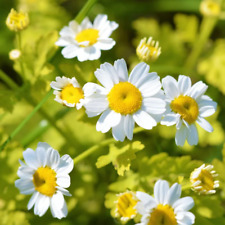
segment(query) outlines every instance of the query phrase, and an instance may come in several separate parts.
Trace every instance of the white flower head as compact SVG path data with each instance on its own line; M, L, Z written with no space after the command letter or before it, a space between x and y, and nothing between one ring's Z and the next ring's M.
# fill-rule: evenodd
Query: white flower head
M27 206L29 211L34 205L34 214L37 215L42 216L45 214L49 207L53 216L59 219L66 217L68 212L66 203L63 195L70 196L72 195L64 188L68 188L70 185L70 177L68 174L72 171L73 167L73 162L72 158L68 155L64 155L60 158L59 153L46 143L39 142L36 151L29 148L24 151L23 155L25 162L20 161L21 166L19 168L17 174L21 178L15 181L15 186L20 190L21 194L27 195L32 194Z
M101 15L101 14L97 16L92 24L87 17L82 21L80 25L75 21L70 21L69 26L65 26L60 32L60 37L56 44L56 45L64 47L62 53L65 58L72 58L77 57L79 61L94 60L100 58L101 54L101 50L108 50L112 48L115 44L115 42L110 36L112 33L119 25L115 22L107 20L107 15Z
M54 100L60 103L69 107L75 107L78 109L79 109L83 106L84 100L84 93L82 89L77 81L75 77L71 78L68 78L64 76L62 77L56 77L56 81L52 81L50 85L54 90L53 94L55 94L55 98Z
M219 15L221 11L221 9L220 2L218 0L202 0L202 2L200 4L200 11L202 15L214 17L216 16L220 16Z
M136 206L138 201L138 200L134 192L130 191L126 191L126 192L118 194L117 196L118 198L116 202L115 200L116 205L115 216L120 218L120 220L125 222L129 220L134 218L137 214Z
M161 124L169 126L176 125L177 130L175 140L177 145L182 146L184 145L186 138L190 145L196 145L198 142L198 134L196 126L196 123L200 125L204 129L209 132L213 131L212 126L203 118L210 116L215 113L217 105L211 98L203 94L207 91L208 86L201 81L197 82L192 87L191 83L191 79L188 77L183 75L179 75L177 82L173 77L169 76L162 79L162 84L165 92L167 105L167 110Z
M189 211L194 205L194 200L190 197L186 197L180 198L181 194L181 186L177 183L173 184L170 188L167 181L163 180L158 180L154 187L154 198L151 196L143 192L136 192L136 195L139 200L137 204L137 208L138 212L142 215L141 223L135 225L189 225L194 224L195 216Z
M15 60L19 59L21 55L21 51L18 49L14 49L9 52L9 56L10 60Z
M165 111L165 104L163 92L161 89L161 84L159 76L155 72L149 73L150 66L143 62L138 64L132 71L129 77L125 60L121 59L114 62L114 66L108 63L104 63L95 72L95 76L103 86L92 83L88 83L83 86L86 94L84 107L86 108L86 114L90 117L101 115L96 125L96 130L104 133L108 132L112 127L112 133L115 140L124 141L125 137L132 141L135 122L142 127L149 130L153 128L161 119L162 115Z
M214 169L213 165L209 165L205 166L205 164L204 164L197 168L192 172L190 177L190 181L192 184L192 189L199 194L212 194L216 193L216 191L215 189L219 187L219 181L214 179L219 175L212 169Z

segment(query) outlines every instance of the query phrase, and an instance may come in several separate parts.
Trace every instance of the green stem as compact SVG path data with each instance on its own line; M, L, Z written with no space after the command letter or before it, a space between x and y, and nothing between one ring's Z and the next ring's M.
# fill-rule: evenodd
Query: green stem
M48 99L52 94L53 92L53 90L50 90L47 94L33 110L26 118L22 121L10 135L6 141L0 146L0 151L4 149L5 147L16 135L27 123L40 108Z
M1 79L12 89L16 89L19 87L9 78L10 77L6 74L1 70L0 71L0 79Z
M103 141L99 144L93 146L89 148L76 157L75 157L73 161L74 161L74 164L76 164L82 160L87 157L94 152L100 148L108 145L116 141L114 138L109 138L111 139L105 139L107 140Z
M192 51L187 59L185 66L189 71L194 69L193 68L195 67L197 60L199 57L204 47L212 32L218 20L218 18L216 17L204 17L200 28L200 33L198 38L197 41L196 41Z
M17 43L17 47L20 51L22 53L19 59L20 66L21 70L21 75L23 76L21 76L24 80L25 75L25 71L23 61L23 55L21 39L21 32L17 32L16 35Z
M99 144L97 144L89 148L76 157L75 157L73 161L74 161L74 164L76 164L93 153L97 150L114 142L115 142L117 141L113 138L109 138L111 139L105 139L107 140L103 141ZM145 129L141 127L138 127L134 129L133 133L138 133L145 130Z
M75 20L79 23L83 22L82 21L88 13L97 0L88 0L86 3L79 12L77 16L76 15Z

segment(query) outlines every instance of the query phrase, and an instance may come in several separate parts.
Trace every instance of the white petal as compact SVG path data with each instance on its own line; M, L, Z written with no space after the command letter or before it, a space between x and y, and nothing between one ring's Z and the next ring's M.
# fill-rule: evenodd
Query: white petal
M93 46L87 46L89 47L85 47L84 50L88 56L88 58L86 59L91 60L95 60L100 58L101 54L101 53L100 49ZM81 61L80 59L79 61Z
M76 46L72 45L69 45L65 47L62 49L62 54L64 57L65 58L70 59L76 57L78 53L78 48Z
M103 95L107 95L107 92L105 88L99 85L94 83L89 82L87 83L83 86L84 96L86 97L91 95L95 93L97 93Z
M58 176L58 173L57 175L57 181L56 182L60 187L67 188L70 186L70 176L66 174L65 174L62 176Z
M100 69L97 69L95 72L96 79L97 78L102 85L106 88L110 90L114 85L115 84L113 76L113 74L109 73L108 70L106 72L105 67L104 67Z
M27 207L29 211L33 206L37 200L39 196L39 192L35 191L31 197L29 201Z
M164 91L166 95L169 99L173 99L178 96L179 96L180 93L179 93L177 81L172 77L170 76L166 76L166 77L162 79L162 85L164 89Z
M30 167L25 165L26 166L23 166L19 167L18 172L17 170L17 174L20 178L27 179L32 179L33 175L35 171L34 169Z
M143 106L144 110L151 114L163 114L165 112L166 108L165 109L166 105L166 104L164 100L157 98L150 97L148 98L144 98L143 101Z
M188 129L183 125L182 125L179 130L176 131L176 135L175 138L176 145L181 146L183 146L187 137Z
M62 192L57 192L52 198L50 203L50 207L53 217L55 217L59 219L60 219L67 216L68 211L67 208L66 203L62 194L60 193Z
M146 63L142 62L140 63L134 67L130 74L128 81L133 84L136 85L136 84L141 77L145 77L148 73L150 68Z
M73 20L69 22L69 27L72 31L76 32L78 30L79 26L79 24L74 20Z
M50 197L43 195L39 194L37 202L36 201L34 211L35 215L39 215L40 217L44 215L49 207L50 205Z
M180 75L179 74L178 81L178 87L180 94L186 95L187 91L191 88L191 80L188 76Z
M200 81L196 83L195 83L188 92L187 94L191 97L195 99L196 99L202 96L206 91L208 87L208 86L201 81Z
M180 211L187 211L191 209L194 205L194 202L192 198L190 197L185 197L178 199L172 206L174 209L175 213L179 212Z
M65 189L62 187L56 186L57 189L64 195L68 196L72 196L69 191Z
M125 116L124 121L124 130L125 134L129 140L132 140L133 138L133 131L135 123L133 118L132 116L128 114L128 115Z
M154 188L154 193L155 199L158 204L162 204L166 203L166 200L167 194L169 190L169 185L167 181L163 180L158 180L155 185Z
M85 29L92 28L92 24L89 19L88 17L85 17L81 23L80 26L83 28L81 29Z
M27 149L23 152L23 156L25 161L27 165L34 169L36 169L41 166L37 159L35 151L33 151L33 150L29 148Z
M124 116L122 116L120 121L118 125L113 127L112 130L112 134L115 140L123 142L125 138L124 122Z
M124 59L118 59L120 60L116 60L114 63L114 66L116 70L120 81L127 81L128 79L128 72L126 63Z
M15 186L19 189L21 194L23 194L27 195L32 194L35 190L34 185L32 181L33 180L23 179L19 179L15 181Z
M135 121L139 126L144 128L145 129L153 129L151 128L157 125L157 122L147 113L145 111L139 110L139 111L133 114L133 117Z
M56 171L58 175L59 174L63 173L67 174L71 172L74 166L73 159L67 154L66 154L62 156L60 160L60 162Z
M209 132L212 132L213 130L213 128L210 123L203 118L202 117L198 117L197 121L196 122L204 129Z
M166 204L173 205L173 203L179 199L181 195L181 185L178 184L178 183L174 183L176 184L173 184L171 188L169 190L167 194L166 200Z
M199 113L201 117L207 117L213 115L215 112L217 107L217 103L211 100L200 100L202 101L198 101L199 109Z
M57 151L52 148L50 148L49 150L48 148L47 155L47 160L46 165L53 169L56 169L60 161L60 157L58 151Z
M188 131L187 140L190 145L197 145L198 141L198 134L197 129L195 124L191 124L189 127Z
M104 72L105 73L109 74L110 77L113 82L113 84L115 84L119 83L119 77L116 70L115 70L114 66L109 63L105 63L100 65L100 70L101 68Z
M38 147L42 148L46 150L50 148L51 148L51 146L45 142L39 142L37 146ZM65 78L64 76L63 78Z
M178 220L178 225L190 225L194 224L195 220L195 218L194 214L193 214L190 212L179 212L176 216L177 222Z
M95 94L93 95L88 98L87 97L84 105L85 109L86 107L86 112L90 118L90 114L89 116L88 112L92 113L96 113L96 115L98 115L107 109L109 104L107 99L106 96L97 94Z
M156 207L157 204L154 198L151 196L143 192L138 192L140 191L136 192L136 197L140 200L137 204L137 209L138 213L140 213L142 215L146 214L151 209L155 207Z
M95 45L95 47L100 49L103 50L110 50L116 43L113 39L109 38L98 38L98 41Z
M107 110L102 113L104 114L102 114L97 122L96 126L96 130L101 132L104 133L108 132L110 128L118 125L121 119L121 114L117 113L114 111L110 109L107 109Z
M36 150L36 156L38 161L40 165L44 167L46 166L47 158L46 156L47 150L39 146L38 146Z
M98 14L100 15L97 15L95 19L94 18L93 26L95 29L99 29L100 27L104 25L107 20L107 15L102 14Z
M162 119L161 123L162 125L171 126L177 123L179 118L177 115L177 114L172 113L170 114L164 115L166 116Z

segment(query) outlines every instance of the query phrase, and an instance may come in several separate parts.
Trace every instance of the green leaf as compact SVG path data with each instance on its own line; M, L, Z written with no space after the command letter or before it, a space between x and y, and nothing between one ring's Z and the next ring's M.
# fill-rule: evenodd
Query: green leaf
M144 149L144 145L139 142L140 141L135 141L135 142L128 144L125 146L121 148L119 148L113 144L110 146L109 153L110 154L99 157L96 164L97 168L100 168L105 166L112 162L112 163L117 171L118 175L123 176L125 172L130 170L131 160L135 159L136 157L135 153L139 151Z

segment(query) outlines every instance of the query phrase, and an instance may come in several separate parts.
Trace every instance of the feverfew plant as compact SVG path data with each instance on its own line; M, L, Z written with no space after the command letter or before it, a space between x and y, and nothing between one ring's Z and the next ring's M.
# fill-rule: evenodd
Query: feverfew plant
M17 0L9 13L5 7L0 7L1 15L5 16L5 28L1 29L0 43L1 47L0 92L0 180L0 223L6 225L65 224L106 224L161 225L224 224L225 186L225 131L224 82L225 42L223 38L223 24L225 0L179 1L133 1L126 4L119 1L103 1L94 0L79 1L65 1L43 0L37 1Z

